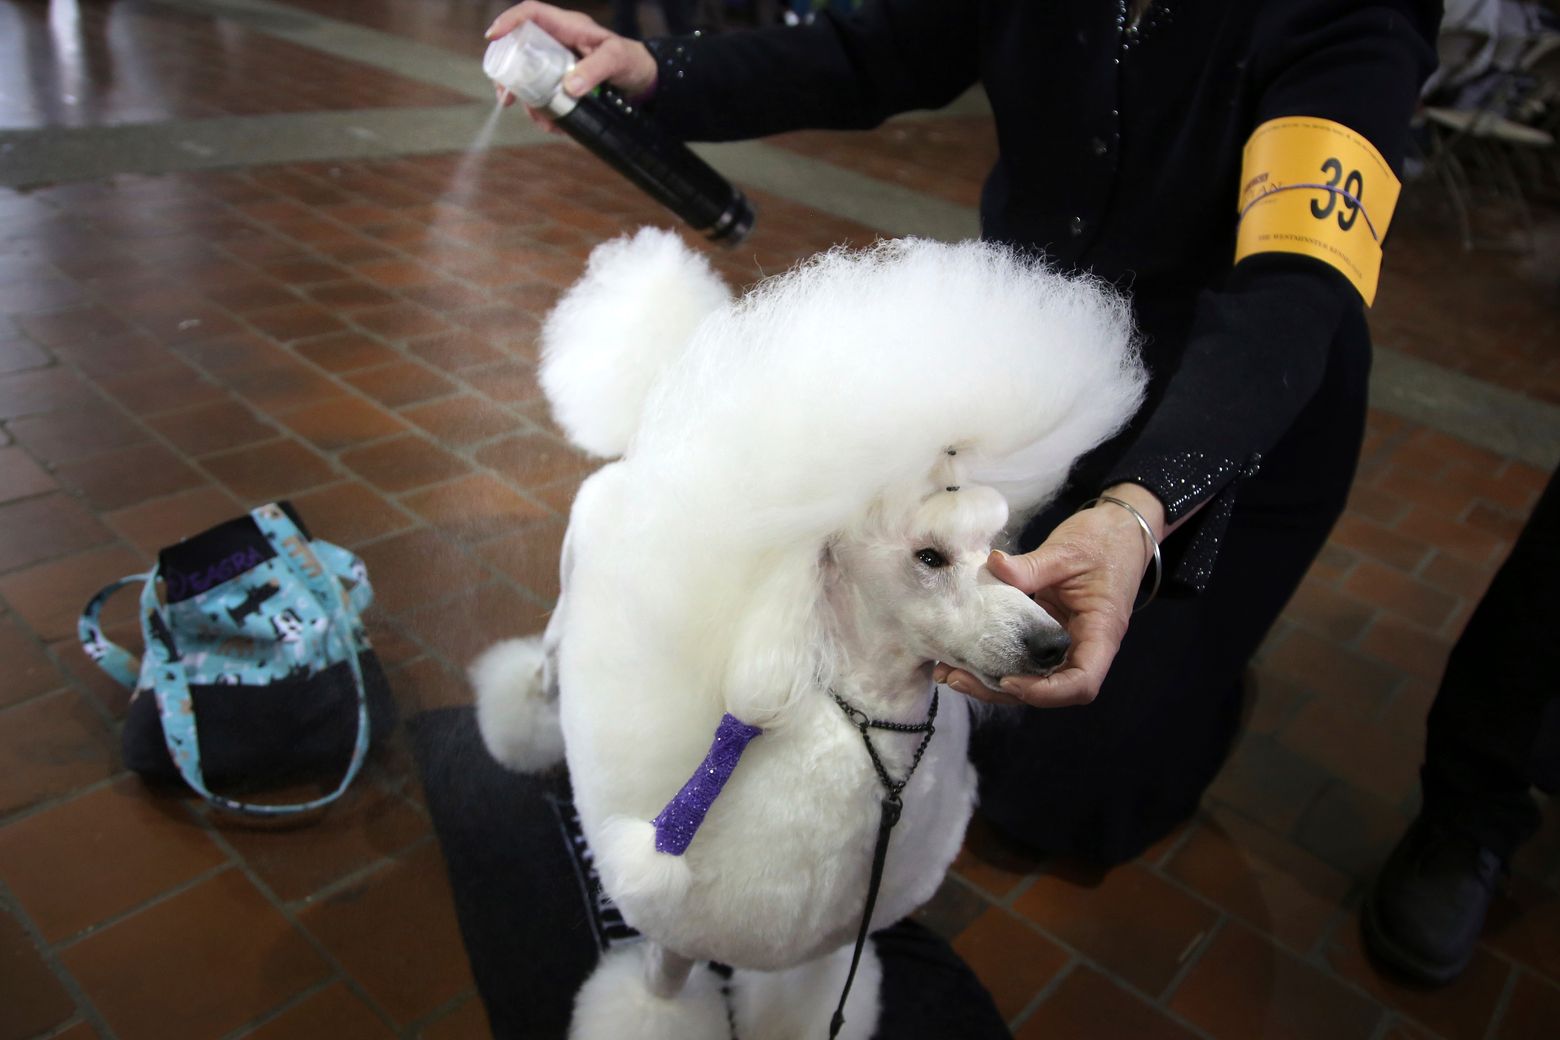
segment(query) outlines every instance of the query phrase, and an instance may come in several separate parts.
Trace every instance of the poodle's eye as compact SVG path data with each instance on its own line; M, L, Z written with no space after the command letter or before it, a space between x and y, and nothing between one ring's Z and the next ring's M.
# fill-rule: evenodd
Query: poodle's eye
M949 561L942 553L933 548L928 547L917 550L915 554L917 560L923 565L929 568L935 569L947 566Z

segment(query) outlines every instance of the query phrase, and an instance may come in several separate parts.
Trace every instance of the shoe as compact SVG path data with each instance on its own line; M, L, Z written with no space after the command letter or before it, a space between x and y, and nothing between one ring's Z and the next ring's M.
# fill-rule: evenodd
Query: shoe
M1422 816L1415 820L1391 853L1364 902L1362 926L1367 949L1381 964L1415 982L1442 987L1455 979L1468 964L1484 924L1488 909L1506 868L1499 856L1474 841Z

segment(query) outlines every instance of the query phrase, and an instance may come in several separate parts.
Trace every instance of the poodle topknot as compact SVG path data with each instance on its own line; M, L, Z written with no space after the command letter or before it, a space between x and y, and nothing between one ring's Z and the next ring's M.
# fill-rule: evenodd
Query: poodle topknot
M937 482L990 485L1022 516L1057 493L1074 459L1120 429L1141 401L1144 383L1127 302L1099 281L1064 275L1000 245L890 240L864 250L834 249L767 281L735 301L705 260L671 232L647 228L595 250L585 277L566 294L543 327L541 378L557 420L575 443L597 455L623 457L582 489L579 507L609 500L617 559L582 561L583 570L609 575L624 612L617 653L653 668L675 646L726 647L729 661L690 652L684 684L719 697L750 722L772 721L799 685L817 682L812 617L820 549L886 497L924 494ZM659 625L631 612L640 588L657 590ZM680 597L690 610L667 609L666 596Z

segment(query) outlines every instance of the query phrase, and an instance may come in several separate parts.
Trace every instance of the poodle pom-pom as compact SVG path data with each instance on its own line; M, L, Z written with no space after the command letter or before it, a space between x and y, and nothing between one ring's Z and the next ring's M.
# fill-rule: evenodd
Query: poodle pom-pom
M655 847L655 828L651 822L623 816L616 816L605 820L599 840L595 843L595 861L604 889L627 912L636 904L662 905L682 899L691 884L691 872L684 857L660 852Z
M540 636L502 641L488 648L468 666L468 675L476 696L476 715L481 738L495 760L513 770L526 773L542 772L563 761L564 747L557 700L548 688L546 656Z
M557 422L576 446L604 459L621 455L630 443L654 380L680 356L703 319L729 302L730 290L712 270L706 258L688 247L674 232L647 227L630 237L621 237L598 246L591 254L585 275L562 297L542 327L540 380Z
M620 1040L631 1037L637 1040L727 1040L731 1034L720 978L704 966L696 966L677 997L663 998L651 992L645 981L644 943L609 950L576 995L574 1016L569 1029L569 1040Z

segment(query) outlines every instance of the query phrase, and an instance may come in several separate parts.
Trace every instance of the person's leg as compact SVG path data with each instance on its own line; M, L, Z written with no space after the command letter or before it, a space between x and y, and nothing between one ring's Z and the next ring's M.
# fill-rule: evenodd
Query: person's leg
M1560 647L1555 630L1560 607L1560 479L1553 478L1453 650L1428 719L1425 761L1421 772L1425 814L1464 832L1505 860L1538 828L1538 813L1528 791L1533 784L1533 753L1547 704L1560 693Z
M1380 964L1424 983L1444 984L1456 978L1470 959L1507 860L1540 822L1529 788L1551 770L1535 768L1534 754L1543 744L1546 716L1560 697L1560 645L1555 638L1555 590L1560 578L1560 479L1554 476L1452 652L1428 719L1426 757L1421 772L1423 803L1421 812L1389 856L1364 903L1362 925L1368 948Z
M974 734L973 753L981 777L980 812L1005 836L1039 854L1066 854L1104 865L1130 859L1195 812L1202 794L1223 763L1241 717L1241 674L1325 541L1346 500L1363 434L1368 363L1363 351L1337 350L1323 384L1291 429L1267 455L1258 473L1239 484L1230 522L1206 589L1198 596L1164 596L1135 617L1099 696L1091 705L1065 708L1000 710Z

